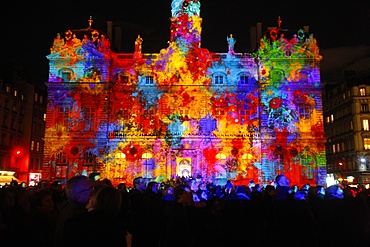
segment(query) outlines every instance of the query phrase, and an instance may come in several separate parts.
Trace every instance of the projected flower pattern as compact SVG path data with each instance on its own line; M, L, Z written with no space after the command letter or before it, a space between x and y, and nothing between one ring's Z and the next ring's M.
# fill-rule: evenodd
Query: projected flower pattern
M96 157L94 163L104 177L111 179L119 178L130 182L135 176L143 175L143 165L151 164L150 176L159 179L174 177L176 168L176 157L192 158L193 176L215 178L221 173L217 167L225 168L225 172L232 171L234 178L270 183L278 173L285 172L293 183L300 184L307 182L323 184L325 179L325 154L322 115L320 73L318 63L321 59L315 39L301 30L289 39L283 36L280 29L273 29L260 40L260 50L252 54L213 54L201 47L201 19L199 15L200 1L173 1L172 21L169 45L157 54L142 54L139 48L130 58L112 52L105 36L90 27L82 30L69 31L62 37L57 35L48 57L50 61L49 98L45 144L46 162L54 169L57 165L56 154L66 153L70 176L84 169L86 151ZM117 162L117 153L122 153L123 162ZM79 40L76 34L85 33L83 40ZM143 159L144 153L151 153L151 158ZM69 150L78 146L74 156ZM225 154L225 159L215 158L220 154ZM311 157L308 164L302 157Z

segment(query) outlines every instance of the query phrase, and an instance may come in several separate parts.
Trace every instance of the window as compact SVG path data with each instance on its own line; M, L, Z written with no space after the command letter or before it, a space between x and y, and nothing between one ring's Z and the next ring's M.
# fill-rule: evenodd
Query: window
M67 173L67 166L65 165L58 165L55 167L56 173L56 177L59 178L65 178Z
M38 100L38 93L35 93L34 96L34 101L37 102Z
M363 139L364 145L364 149L366 150L370 150L370 138L367 137Z
M11 123L10 128L13 130L17 129L15 127L15 120L16 122L15 118L11 118Z
M84 165L93 165L95 161L96 156L92 153L90 152L86 152L84 155Z
M153 76L146 76L145 80L145 84L149 85L153 85L154 83L154 81Z
M71 71L64 71L61 73L61 77L63 82L67 82L71 81L72 75Z
M363 87L361 87L360 90L360 96L365 96L366 94L366 89Z
M340 147L340 143L338 143L336 144L337 148L336 147L338 153L339 152L341 151Z
M154 115L154 110L144 110L144 115L146 116L150 116ZM186 112L185 114L187 114L187 109Z
M13 104L12 108L12 112L17 112L17 102L14 101Z
M368 112L369 110L368 104L362 104L361 107L361 112Z
M39 98L39 103L42 104L43 104L43 96L41 94Z
M330 120L333 124L334 120L334 114L331 114L330 116Z
M6 135L5 134L1 134L0 144L3 145L7 144L6 143Z
M242 75L240 76L240 80L239 80L241 85L245 85L248 84L248 76L244 75Z
M35 143L32 139L31 143L31 147L30 148L32 152L34 149L34 145Z
M304 179L313 179L314 177L314 172L313 166L314 168L314 162L315 164L313 157L309 155L302 155L301 159L302 171L302 175Z
M56 164L59 165L66 164L66 153L60 152L56 154Z
M7 128L8 127L7 122L8 116L7 115L3 115L3 121L2 126Z
M17 96L18 95L18 91L15 89L13 93L14 96Z
M335 153L336 153L336 145L334 143L332 146L332 152Z
M85 130L94 130L95 114L95 108L91 107L92 108L85 108Z
M36 151L39 152L40 150L40 142L36 142Z
M7 85L6 88L6 92L8 92L9 93L11 89L10 90L10 86Z
M126 75L120 75L119 77L121 82L125 84L129 83L129 77Z
M68 128L69 127L69 123L68 118L69 120L69 115L70 109L67 107L62 107L58 108L58 117L57 121L59 126L58 126L59 128L66 127ZM34 129L34 133L36 133L36 125L35 123Z
M225 83L224 82L224 77L222 75L219 75L215 76L215 84L218 85Z
M299 115L301 119L309 119L310 117L311 110L307 107L299 107Z
M363 119L362 122L363 127L362 125L362 127L364 131L369 131L369 120L367 119Z

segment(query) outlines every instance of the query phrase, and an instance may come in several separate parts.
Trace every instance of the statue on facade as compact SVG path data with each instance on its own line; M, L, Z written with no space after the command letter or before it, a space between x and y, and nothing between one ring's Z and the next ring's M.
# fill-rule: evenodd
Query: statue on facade
M102 52L105 52L110 50L110 46L109 39L106 38L104 34L103 33L98 41L98 50Z
M57 35L55 39L54 37L53 48L52 46L51 51L57 51L59 52L64 44L64 40L61 37L60 33L57 33Z
M142 44L143 40L140 36L140 34L139 34L135 41L135 53L141 53L142 51Z
M229 37L227 37L228 49L228 54L235 54L234 50L234 46L236 42L235 39L234 39L232 34L231 33Z

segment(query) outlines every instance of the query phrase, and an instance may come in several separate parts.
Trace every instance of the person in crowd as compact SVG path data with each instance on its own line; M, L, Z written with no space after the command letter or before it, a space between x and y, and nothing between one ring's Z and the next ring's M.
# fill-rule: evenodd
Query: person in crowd
M166 219L167 219L165 231L165 235L164 246L169 247L184 247L189 246L193 241L193 237L191 234L191 223L189 222L187 208L193 203L193 199L192 192L189 185L177 185L174 190L175 203L171 204L166 210ZM185 241L182 236L187 236Z
M274 213L274 218L276 222L276 227L275 231L276 241L277 246L295 246L291 244L296 242L292 238L294 235L287 233L287 229L290 229L295 216L292 214L294 206L293 202L293 198L290 192L290 182L287 177L283 174L279 174L275 179L276 187L276 197L273 203L273 207L272 209Z
M23 188L10 186L6 187L0 188L0 232L1 246L22 246L22 240L19 236L19 229L23 229L25 218L28 212L28 209L26 209L20 205L19 200L18 188L24 189Z
M136 231L135 227L136 225L135 223L133 211L135 211L133 204L137 201L135 200L140 200L142 194L146 189L146 181L143 177L139 176L133 179L133 188L130 189L128 195L127 225L127 231L128 229L127 237L131 245L132 239L132 233Z
M233 184L230 180L228 180L225 185L224 188L225 195L230 194L232 194L233 193L235 188Z
M90 194L91 190L91 184L87 176L78 175L80 176L75 176L69 179L66 184L65 190L66 196L66 200L61 203L61 207L58 211L58 215L56 224L55 237L55 243L57 247L60 246L60 241L63 234L64 224L67 220L78 215L86 213L87 209L85 207L89 199Z
M145 191L146 189L146 180L143 178L139 176L139 177L134 178L133 182L133 186L135 186L130 190L129 195L131 200L132 200L136 197L135 196L139 195Z
M164 212L164 202L159 192L159 188L160 184L154 181L150 181L147 185L145 190L134 200L132 202L131 214L132 218L131 232L132 238L132 247L151 246L159 246L161 240L163 236L164 220L165 215Z
M171 202L175 200L173 193L174 193L174 186L170 185L165 185L163 190L162 193L162 199L167 202Z
M276 184L276 199L279 200L284 200L288 198L290 194L290 182L286 176L282 174L281 174L277 176L275 180Z
M61 246L70 247L95 246L123 247L127 246L124 223L119 216L122 204L122 196L121 192L112 186L106 185L99 185L92 191L87 204L86 205L87 212L75 216L70 218L65 222L61 238Z
M212 211L208 206L207 203L201 202L194 202L192 192L188 184L180 184L175 187L174 192L175 201L173 203L169 204L165 211L166 215L164 246L168 247L203 246L215 246L220 236L215 237L216 224L213 222ZM186 235L186 238L181 237Z
M37 190L50 189L50 186L47 180L41 180L41 181L37 183L36 188Z
M49 247L54 246L54 236L56 221L56 213L55 211L53 195L51 191L47 189L43 189L34 191L30 196L29 200L30 204L30 211L26 218L24 230L25 238L25 245L43 247Z
M128 187L127 189L126 183L122 182L123 183L119 183L117 186L117 189L124 192L128 192Z
M56 211L59 207L62 201L63 189L62 182L58 181L53 181L50 186L50 190L52 194L54 206L54 207Z
M258 183L256 184L254 184L256 185L252 187L251 194L250 198L257 201L261 201L263 196L263 188L260 183L259 185Z
M249 196L247 194L249 187L246 185L238 185L235 189L231 194L226 195L221 205L221 217L220 232L222 232L222 236L220 238L221 246L253 246L252 242L254 241L255 232L253 231L256 223L255 220L256 219L253 215L255 213L251 204ZM243 227L230 227L234 225Z

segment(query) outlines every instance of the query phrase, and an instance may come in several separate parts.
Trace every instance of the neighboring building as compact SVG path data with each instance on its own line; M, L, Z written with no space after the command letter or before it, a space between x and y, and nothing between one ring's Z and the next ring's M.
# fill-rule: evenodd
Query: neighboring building
M293 184L325 184L326 176L325 143L322 108L322 88L319 65L322 58L319 54L318 45L307 27L294 31L282 29L278 19L278 26L262 33L260 22L255 29L256 37L252 37L256 44L256 52L238 53L234 51L235 37L227 36L228 51L224 53L212 53L201 47L201 32L200 1L173 1L169 45L157 53L142 53L143 37L137 36L134 54L114 53L110 48L110 37L103 32L92 27L92 18L87 29L70 30L56 35L49 56L48 103L46 121L44 179L66 179L76 174L89 174L100 171L101 177L110 179L115 183L122 181L130 183L134 177L139 176L161 180L184 176L198 177L221 184L229 178L239 182L253 180L257 183L270 184L278 174L285 173ZM108 22L107 34L111 33L112 22Z
M46 86L36 86L24 80L17 75L7 76L2 75L0 95L0 121L1 125L0 142L0 167L1 173L12 174L22 182L29 182L29 173L34 170L41 174L43 159L43 142L45 126L45 122L43 118L46 111L46 102L34 102L36 94L42 97L46 98ZM30 144L35 143L36 151Z
M327 140L326 150L327 154L327 171L332 180L345 184L370 184L370 110L369 106L370 100L370 77L360 78L352 71L347 71L345 74L344 82L334 85L327 85L325 88L323 101L325 118L325 133Z

